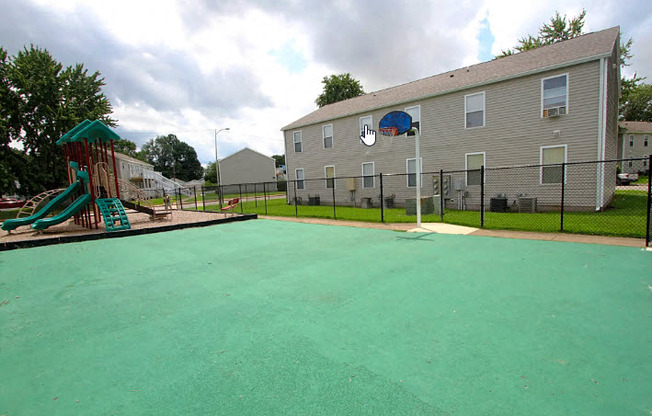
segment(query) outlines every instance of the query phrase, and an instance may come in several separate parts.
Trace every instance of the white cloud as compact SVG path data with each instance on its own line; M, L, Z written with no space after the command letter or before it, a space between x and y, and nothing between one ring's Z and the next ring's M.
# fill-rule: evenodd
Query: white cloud
M519 38L533 33L558 10L569 17L577 15L585 7L587 11L586 30L591 32L620 24L625 38L634 37L632 67L624 72L652 77L652 53L647 46L652 42L652 7L648 1L634 0L626 7L619 3L581 0L557 0L527 4L514 0L468 0L458 7L442 0L418 0L405 4L388 0L317 2L282 0L271 2L240 0L233 2L194 1L182 2L178 0L90 2L79 0L34 0L23 2L7 2L0 17L0 38L11 55L30 42L49 49L55 58L67 65L82 61L91 71L99 70L106 79L105 91L113 103L121 134L139 144L158 134L173 133L194 147L203 163L214 160L214 130L225 127L232 129L218 136L220 158L246 146L266 154L284 153L281 127L314 110L314 100L322 89L321 78L332 73L350 72L369 92L476 63L479 49L477 34L485 17L494 36L493 55L514 46Z

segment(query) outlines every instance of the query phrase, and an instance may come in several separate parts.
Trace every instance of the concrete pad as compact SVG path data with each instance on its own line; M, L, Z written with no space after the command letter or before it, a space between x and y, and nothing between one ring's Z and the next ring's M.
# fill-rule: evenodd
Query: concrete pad
M421 228L413 228L407 231L410 232L433 232L435 233L446 234L467 235L477 231L479 229L465 226L454 225L445 223L422 223Z

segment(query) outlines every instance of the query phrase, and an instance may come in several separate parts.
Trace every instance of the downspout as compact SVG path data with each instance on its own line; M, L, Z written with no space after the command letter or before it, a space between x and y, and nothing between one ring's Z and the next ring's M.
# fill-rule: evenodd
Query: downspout
M599 103L598 126L598 136L597 157L600 162L605 159L606 148L607 92L607 58L601 58L599 66ZM603 162L596 165L597 170L596 175L596 199L595 210L598 211L604 206L604 172L605 166Z

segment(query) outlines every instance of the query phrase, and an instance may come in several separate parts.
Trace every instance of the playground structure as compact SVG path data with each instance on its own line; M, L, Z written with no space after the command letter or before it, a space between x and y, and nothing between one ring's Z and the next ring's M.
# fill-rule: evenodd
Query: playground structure
M69 186L64 190L47 191L32 198L24 210L32 209L31 214L21 218L22 208L17 219L3 221L1 229L9 231L23 225L29 225L36 230L42 230L74 217L74 223L90 229L97 229L101 218L104 218L108 231L114 231L130 227L120 199L122 188L132 199L145 199L127 185L121 187L117 174L113 140L120 140L119 136L101 122L85 120L59 139L57 145L63 145L68 173ZM71 197L74 201L59 214L49 218L44 217ZM47 205L34 214L37 206L46 198L56 195Z

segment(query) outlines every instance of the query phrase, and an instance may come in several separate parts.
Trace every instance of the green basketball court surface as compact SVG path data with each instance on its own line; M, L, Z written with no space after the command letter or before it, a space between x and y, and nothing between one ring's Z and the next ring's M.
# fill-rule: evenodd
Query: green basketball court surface
M258 220L147 235L0 252L0 415L564 415L651 415L652 407L652 254L639 248L388 231Z

